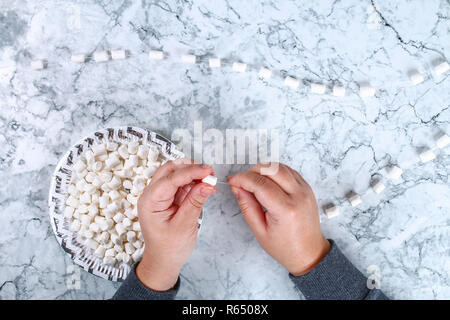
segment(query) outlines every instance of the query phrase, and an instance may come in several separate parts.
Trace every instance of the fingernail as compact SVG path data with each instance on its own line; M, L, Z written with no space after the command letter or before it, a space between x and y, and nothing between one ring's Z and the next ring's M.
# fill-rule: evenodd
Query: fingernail
M201 195L205 197L206 197L214 193L214 188L210 187L202 187L200 190Z

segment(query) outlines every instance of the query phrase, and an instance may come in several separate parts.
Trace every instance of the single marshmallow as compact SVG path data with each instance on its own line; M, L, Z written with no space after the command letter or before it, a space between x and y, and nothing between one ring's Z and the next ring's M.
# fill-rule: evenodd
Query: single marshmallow
M129 156L129 158L125 161L124 165L124 169L130 169L134 168L138 166L139 159L140 158L136 155L133 154Z
M127 240L128 242L132 242L136 240L136 232L132 231L128 231L126 235Z
M91 197L89 193L85 192L82 194L81 195L79 199L79 202L83 204L89 204L91 201Z
M107 147L103 144L95 144L97 145L92 145L92 147L91 148L95 156L105 155L107 151L106 148Z
M239 62L234 62L232 66L232 68L234 71L244 73L246 71L247 65L247 64Z
M113 218L113 219L116 223L120 223L124 218L124 215L122 213L118 212Z
M156 171L157 169L157 168L153 166L151 167L145 168L143 171L143 175L148 178L151 178Z
M359 195L355 193L352 193L352 194L348 196L348 200L353 207L355 207L362 203L362 201Z
M114 168L115 167L121 163L121 161L116 153L111 153L106 161L105 160L105 165L110 168Z
M325 213L329 219L330 219L339 215L339 211L337 207L333 205L331 205L326 208L325 209Z
M424 163L428 162L436 158L436 156L432 150L429 149L423 152L419 155L421 161Z
M74 169L77 173L82 171L86 168L86 164L81 160L79 160L75 162L73 166Z
M446 72L450 69L450 67L448 63L444 61L436 66L435 67L435 72L438 76Z
M336 96L341 97L345 96L346 92L346 89L344 87L337 85L336 84L333 88L333 95Z
M112 50L111 53L111 58L114 60L119 60L126 59L126 51L122 49L118 50Z
M90 223L91 225L92 217L88 215L82 215L80 219L82 225L86 227L89 227Z
M387 174L389 178L394 179L399 179L401 176L403 172L403 170L397 166L392 166L386 169L387 173Z
M140 223L138 222L134 222L132 226L132 230L135 231L140 232L141 230Z
M157 148L152 146L152 147L149 148L148 156L147 158L148 162L149 162L153 163L157 161L160 153L158 149Z
M87 247L93 250L96 250L97 249L99 245L98 242L93 239L89 238L90 239L86 239L85 244Z
M217 182L217 177L209 175L207 176L206 177L202 179L202 182L209 184L212 186L215 186Z
M125 252L129 255L131 255L136 251L134 246L129 242L125 243Z
M41 70L45 68L46 67L46 63L45 60L37 59L33 60L32 60L30 65L32 69L37 70Z
M71 206L66 206L64 210L64 217L69 218L71 218L72 217L74 212L74 208L70 207Z
M103 166L102 162L98 161L96 161L92 166L92 170L96 172L99 172L103 167Z
M105 252L105 257L114 257L115 255L115 250L112 248L108 249Z
M379 194L386 188L384 184L380 181L379 181L374 184L373 184L372 188L375 193L378 194Z
M105 171L101 173L100 177L103 182L108 183L111 181L113 176L112 172L106 171Z
M129 228L131 227L133 222L128 218L124 218L122 222L123 226L128 229Z
M110 191L108 195L109 195L110 199L113 201L115 201L121 198L121 194L116 190L111 190L113 191Z
M129 190L131 189L133 185L131 181L129 180L124 180L123 182L123 186L124 188Z
M115 231L116 230L119 237L126 233L127 231L125 227L121 223L117 223L115 227Z
M360 85L360 95L362 98L371 97L375 95L375 88L369 85L370 84Z
M119 144L113 141L107 141L106 146L106 150L109 151L116 151L119 145L117 145Z
M129 155L128 149L126 145L122 145L117 149L119 150L117 150L120 156L124 159L128 159Z
M436 144L438 147L438 148L442 149L448 145L449 143L450 145L450 137L448 135L444 134L439 138L437 139Z
M121 184L121 180L115 176L114 176L108 184L109 187L113 189L117 189Z
M144 145L139 145L137 152L137 156L141 159L147 159L149 150L148 146Z
M150 50L148 54L148 58L151 60L160 60L164 59L164 53L162 51L154 50Z
M416 85L421 83L425 80L424 79L423 75L416 71L415 71L410 74L410 79L413 85Z
M259 71L258 75L260 78L267 79L271 78L272 74L272 71L270 69L263 67L261 67Z
M103 259L103 264L108 265L114 265L116 263L116 259L114 257L106 256Z
M107 51L96 51L98 52L94 52L93 57L96 62L104 62L109 60L109 55Z
M131 244L137 249L138 249L142 248L143 244L142 241L138 240L135 241Z
M97 249L95 249L94 255L100 258L103 258L105 254L106 249L105 248L105 247L100 245L100 246L97 247Z
M111 233L110 238L111 236L111 240L113 244L118 244L118 245L122 244L122 241L120 237L117 233Z
M81 224L79 220L73 220L70 226L70 230L73 232L78 232L80 230Z
M79 63L84 63L86 60L86 55L84 54L72 54L71 59L72 62Z
M71 207L73 208L77 208L79 203L78 199L77 199L71 195L70 194L66 201L66 204Z
M128 143L127 148L128 153L131 154L135 155L137 153L139 145L139 142L137 141L132 141Z
M322 84L316 83L311 83L311 92L313 93L320 94L324 94L326 90L326 86Z
M191 64L195 64L196 62L196 56L191 54L185 54L181 56L181 58L182 62Z
M299 80L296 79L290 76L287 76L284 81L284 84L294 89L297 89L299 86Z
M221 59L219 58L210 58L209 61L209 66L212 68L217 68L221 67Z
M113 247L116 252L119 253L123 252L123 247L120 245L114 245L114 247Z

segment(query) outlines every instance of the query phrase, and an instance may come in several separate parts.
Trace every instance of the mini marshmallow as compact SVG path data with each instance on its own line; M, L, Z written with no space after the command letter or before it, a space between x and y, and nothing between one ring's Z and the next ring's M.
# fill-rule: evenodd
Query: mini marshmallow
M113 168L120 164L121 162L119 158L116 153L111 153L108 158L105 162L106 166L110 168Z
M432 150L429 149L423 152L419 155L421 161L424 163L428 162L436 158L436 156Z
M126 59L126 51L122 49L118 50L112 50L111 53L111 58L114 60L119 60Z
M326 90L326 86L322 84L316 83L311 83L311 92L317 94L324 94Z
M333 95L336 96L341 97L345 96L346 92L346 89L344 87L337 85L336 84L333 88Z
M108 249L105 252L105 257L114 257L115 255L115 250L112 248Z
M77 63L84 63L86 60L86 55L84 54L72 54L71 57L71 61Z
M33 60L32 60L30 65L32 69L37 70L41 70L45 68L46 67L46 63L45 60L37 59Z
M96 250L97 249L99 245L98 242L92 239L88 239L85 241L85 245L89 248L93 250Z
M129 255L124 252L123 252L121 256L122 257L122 261L125 263L129 263L131 259L130 256L131 255Z
M83 236L88 239L92 239L94 235L94 234L91 230L87 229L85 229L82 233Z
M137 141L132 141L128 143L127 150L129 154L135 155L137 153L139 145L139 142Z
M181 56L181 58L182 62L191 64L195 64L196 62L196 56L191 54L185 54Z
M348 200L353 207L355 207L362 203L362 201L359 195L355 193L352 193L352 194L348 196Z
M85 204L80 204L77 209L78 212L83 213L87 213L88 211L88 206Z
M142 241L138 240L135 241L131 244L137 249L143 248L142 247Z
M93 171L98 172L103 168L103 166L102 162L98 161L94 163L93 162L92 169Z
M436 140L436 146L437 144L438 148L443 149L445 147L449 144L450 144L450 137L448 135L444 134Z
M134 246L130 243L129 242L125 243L125 252L130 255L131 255L136 251Z
M110 239L110 235L109 232L104 231L100 234L99 241L104 244L105 243Z
M360 95L362 98L371 97L375 95L375 88L367 84L363 84L365 85L360 85Z
M392 166L386 169L388 177L392 179L399 179L401 176L403 172L403 170L397 166Z
M137 152L137 156L141 159L147 159L149 150L148 146L144 145L139 145Z
M105 160L109 157L108 156L107 154L103 154L103 155L96 156L97 160L102 161L107 161Z
M132 254L132 258L134 262L136 262L140 260L142 258L143 250L137 250Z
M103 263L106 265L114 265L116 263L116 259L113 257L105 256L103 259Z
M82 171L86 168L86 164L81 160L79 160L74 163L73 168L77 173Z
M105 62L109 60L109 55L107 51L96 51L98 52L94 52L93 57L96 62Z
M81 224L79 220L73 220L70 226L70 230L73 232L78 232L80 230Z
M238 72L244 73L246 71L247 65L247 64L239 62L234 62L232 65L232 70Z
M121 245L114 245L114 247L113 247L116 252L119 253L123 252L123 249Z
M157 169L157 167L153 166L151 167L145 168L142 173L145 177L150 178L153 176Z
M98 246L95 250L94 255L100 258L103 258L105 254L106 248L102 246Z
M106 195L104 195L99 198L99 207L102 209L107 207L109 203L109 197Z
M148 162L153 163L157 161L160 153L158 149L157 148L152 146L152 147L149 148L148 156L147 158Z
M128 149L126 145L122 145L117 149L119 150L117 150L120 156L124 159L128 159L129 155Z
M93 172L87 172L89 173L85 176L85 180L90 183L92 183L92 181L98 176Z
M106 183L109 183L112 179L113 175L112 172L106 171L104 172L102 172L100 176L102 181Z
M116 214L113 218L113 220L117 223L119 223L124 219L124 215L123 214L119 212L119 213Z
M128 229L129 228L131 227L133 222L128 218L127 217L123 219L122 223L124 227Z
M107 151L105 145L103 144L95 144L97 145L92 145L92 147L91 148L95 156L105 155Z
M377 194L379 194L385 189L385 185L380 181L379 181L374 184L373 185L372 187L373 191Z
M87 192L83 192L85 193L81 194L79 199L80 203L85 204L90 203L91 201L91 197Z
M80 180L77 181L76 186L80 193L84 192L84 190L86 186L87 183L86 182L83 178L80 177Z
M92 218L91 216L87 215L82 215L80 218L80 220L83 226L87 227L91 224Z
M113 201L115 201L121 198L121 197L120 193L116 190L111 190L113 191L110 191L108 195L109 195L110 199Z
M118 223L115 226L115 230L116 230L119 237L126 233L126 228L122 225L124 224Z
M116 151L118 149L119 145L117 142L111 141L107 141L106 146L106 150L109 151Z
M84 189L86 194L90 195L95 193L97 191L97 187L95 185L91 184L86 184Z
M135 231L140 232L141 230L141 228L139 222L134 222L132 226L132 230Z
M435 66L435 72L438 76L441 75L446 72L450 69L450 67L448 63L444 61L444 62L441 63Z
M128 194L126 198L127 198L127 201L133 205L136 205L138 201L138 197L131 195L133 194Z
M74 208L70 207L71 206L66 206L64 210L64 217L69 218L71 218L72 217L74 212Z
M272 74L272 71L270 69L263 67L261 67L259 71L258 75L260 78L267 79L271 78Z
M79 201L77 199L70 195L67 199L66 202L67 205L71 207L76 208L78 207Z
M209 175L207 176L206 177L202 179L202 182L209 184L212 186L215 186L217 182L217 177Z
M126 235L127 240L128 242L132 242L136 240L136 232L132 231L128 231Z
M337 207L333 205L331 205L325 209L325 214L327 215L328 219L330 219L339 215L339 211Z
M221 59L219 58L209 58L209 67L213 68L217 68L221 67Z
M148 54L148 58L151 60L160 60L164 59L164 53L162 51L154 50L150 50Z
M95 223L91 223L89 226L89 230L90 230L95 233L96 233L100 231L100 227L97 223L93 222Z
M124 188L129 190L131 189L133 185L131 181L129 180L124 180L123 182L123 186Z
M117 189L121 184L121 180L115 176L114 176L108 184L109 187L113 189Z
M410 79L413 85L416 85L421 83L425 80L424 79L423 75L416 71L415 71L410 74Z
M122 241L119 235L115 233L110 234L111 240L113 244L118 244L118 245L122 244Z
M137 155L131 154L127 160L126 160L124 165L124 169L130 169L135 167L138 166L138 162L139 158Z
M291 87L293 89L297 89L299 86L299 80L296 79L290 76L287 76L284 81L284 84L287 86Z

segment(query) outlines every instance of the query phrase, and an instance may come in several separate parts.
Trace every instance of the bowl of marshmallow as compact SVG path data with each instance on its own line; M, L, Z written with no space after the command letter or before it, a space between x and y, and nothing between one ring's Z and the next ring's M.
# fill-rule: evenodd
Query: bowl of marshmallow
M68 253L74 262L90 273L112 281L121 281L125 279L134 263L140 260L145 246L138 221L137 202L145 187L149 184L154 173L161 165L170 160L185 157L170 140L152 131L132 126L102 129L81 140L69 149L58 163L52 177L48 201L50 221L54 233L63 250Z

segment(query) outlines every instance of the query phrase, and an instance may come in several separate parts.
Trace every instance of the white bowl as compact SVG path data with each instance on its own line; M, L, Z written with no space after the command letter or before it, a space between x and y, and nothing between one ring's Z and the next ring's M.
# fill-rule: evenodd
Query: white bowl
M70 231L69 222L64 217L65 200L67 196L67 189L71 182L72 170L72 166L75 162L77 158L83 155L84 151L95 142L107 141L112 141L123 142L132 140L136 140L149 145L157 146L164 161L172 160L184 157L184 154L178 150L174 143L162 136L149 130L131 126L123 127L108 128L97 131L91 135L82 139L68 150L58 163L52 176L48 200L50 221L52 228L57 240L65 252L68 253L73 261L85 270L93 274L112 281L123 281L127 276L131 268L131 263L121 263L115 266L104 265L102 260L94 255L91 249L87 248L76 240L76 233Z

